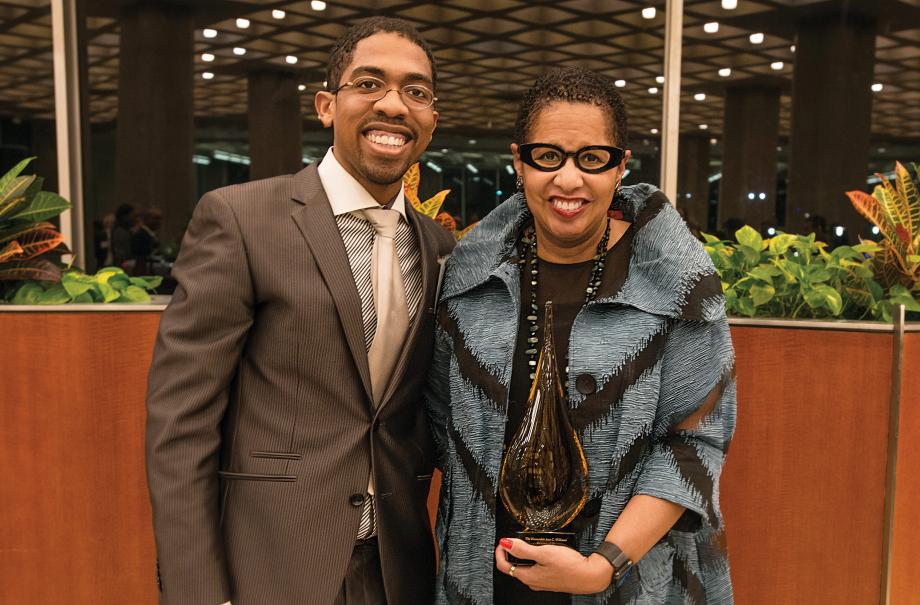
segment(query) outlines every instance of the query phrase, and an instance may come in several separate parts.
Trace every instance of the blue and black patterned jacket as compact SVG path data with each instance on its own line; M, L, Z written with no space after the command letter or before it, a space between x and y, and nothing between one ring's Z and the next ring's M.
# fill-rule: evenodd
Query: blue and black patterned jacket
M688 509L675 526L641 561L619 589L573 597L573 604L677 604L732 603L732 592L718 497L720 472L735 424L734 358L718 275L699 241L695 240L663 194L649 184L624 187L621 196L626 220L634 222L628 270L616 287L581 309L572 326L569 353L571 421L581 439L589 467L589 500L586 508L597 520L578 535L578 548L586 556L598 546L633 495L645 494L677 503ZM426 400L436 438L443 478L436 534L440 550L437 604L492 604L496 498L520 305L520 266L516 261L515 243L529 214L519 193L495 209L458 245L447 265L438 313L438 334ZM676 430L674 426L696 413L701 419L692 430Z

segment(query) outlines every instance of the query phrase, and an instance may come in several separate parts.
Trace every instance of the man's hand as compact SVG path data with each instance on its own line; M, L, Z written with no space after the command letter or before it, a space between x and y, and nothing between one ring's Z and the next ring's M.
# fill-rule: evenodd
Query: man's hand
M525 567L515 566L513 577L527 585L531 589L537 591L550 591L575 594L592 594L604 591L611 584L613 570L610 564L602 556L593 554L587 558L569 547L552 545L534 546L518 539L503 538L495 550L496 568L503 573L510 575L512 565L506 557L509 552L519 559L528 559L536 561L536 565Z

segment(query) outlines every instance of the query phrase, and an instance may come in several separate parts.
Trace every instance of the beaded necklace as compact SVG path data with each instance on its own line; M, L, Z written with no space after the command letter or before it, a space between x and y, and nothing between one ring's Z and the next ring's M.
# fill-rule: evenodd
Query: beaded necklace
M529 331L527 341L528 347L525 352L528 357L529 376L532 381L535 377L539 338L537 293L538 289L539 268L536 232L532 225L525 229L521 239L524 249L523 262L529 265L531 290L530 297L530 314L526 316ZM610 233L610 221L607 220L604 233L598 245L593 260L592 269L586 290L585 305L595 299L600 287Z

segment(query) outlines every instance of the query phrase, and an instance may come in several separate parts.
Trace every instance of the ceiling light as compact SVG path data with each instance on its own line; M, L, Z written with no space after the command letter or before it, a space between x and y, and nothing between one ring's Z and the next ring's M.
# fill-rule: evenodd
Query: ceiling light
M201 56L201 60L204 62L212 62L215 60L215 56L213 54L209 53L203 53Z
M246 49L241 47L234 47L233 50L233 54L238 56L242 56L246 54Z
M292 65L297 63L298 59L296 56L289 55L285 57L285 59L286 63L291 64L293 64Z
M699 124L699 129L702 130L708 130L708 124Z
M796 51L796 45L794 44L790 46L790 52L795 53Z
M709 142L710 142L711 145L715 145L718 143L717 139L713 138L711 138Z
M871 90L874 92L881 92L883 89L883 84L879 83L875 83L871 85Z
M722 0L721 4L723 9L728 10L732 10L736 9L738 4L738 0Z
M207 28L202 30L202 33L205 38L215 38L218 34L217 30L209 28Z
M476 145L477 141L474 139L470 139L469 141L468 139L468 144L471 145Z
M274 19L284 19L286 16L286 12L283 10L278 9L274 9L271 14Z
M724 77L729 77L733 71L729 68L723 68L718 71L719 76Z
M761 192L760 194L759 192L758 198L761 200L765 200L767 196L765 192Z
M657 94L658 92L658 88L656 87L651 87L647 89L650 94Z
M836 226L834 229L835 235L838 237L843 237L845 230L846 229L842 226Z
M656 78L656 82L659 84L663 84L665 83L665 79L664 76L657 76Z
M759 44L763 43L764 39L764 33L754 33L749 36L750 43L755 44Z
M653 128L650 130L651 134L656 135L659 133L659 129L655 128Z
M780 61L778 61L770 64L771 69L775 71L781 71L784 67L784 63Z
M325 10L327 6L325 1L319 0L311 0L311 8L316 11L321 11Z
M206 80L210 80L214 78L214 74L211 72L203 72L202 74L202 78Z
M656 12L657 12L655 7L648 7L642 9L641 13L643 18L649 20L656 18Z
M771 236L774 236L776 233L776 229L773 227L769 227L767 230L767 234Z
M703 28L704 32L712 34L719 31L719 22L709 22L704 24Z
M322 84L323 88L327 88L328 86L328 81L324 80Z
M475 166L468 162L465 166L468 170L474 174L478 174L479 170Z
M880 231L879 227L875 226L873 226L871 230L874 235L879 235L880 233Z
M705 93L696 93L693 98L697 101L703 101L707 98L706 97Z
M306 90L306 85L302 84L301 84L299 85L298 86L298 90L302 92Z
M236 26L241 29L246 29L250 27L250 20L245 18L237 18L236 21Z
M615 86L619 88L622 88L626 86L626 81L621 79L614 81Z
M505 165L505 167L508 174L514 176L515 172L514 168L509 164ZM442 150L445 153L449 152L447 151L449 150L446 149Z

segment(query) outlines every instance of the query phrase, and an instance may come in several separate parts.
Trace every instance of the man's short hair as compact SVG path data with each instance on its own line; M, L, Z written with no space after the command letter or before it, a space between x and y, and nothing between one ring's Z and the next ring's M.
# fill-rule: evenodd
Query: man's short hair
M437 79L437 73L435 60L430 47L415 28L407 21L396 18L378 16L364 20L346 30L337 40L332 48L327 67L327 90L335 90L339 85L344 71L353 58L354 49L360 41L378 33L395 33L420 47L425 53L430 63L432 75L432 86L436 91Z

